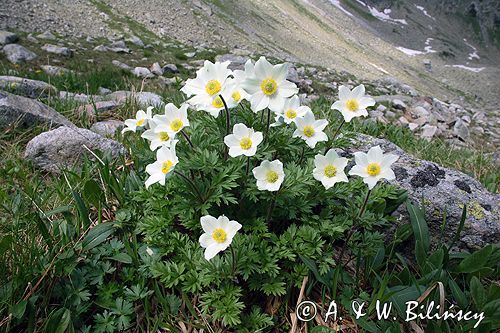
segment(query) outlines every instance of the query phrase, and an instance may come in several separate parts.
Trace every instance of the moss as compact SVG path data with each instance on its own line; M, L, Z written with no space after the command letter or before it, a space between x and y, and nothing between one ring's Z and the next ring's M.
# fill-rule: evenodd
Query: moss
M477 220L483 219L485 216L483 207L476 201L471 201L468 206L468 214L472 216Z

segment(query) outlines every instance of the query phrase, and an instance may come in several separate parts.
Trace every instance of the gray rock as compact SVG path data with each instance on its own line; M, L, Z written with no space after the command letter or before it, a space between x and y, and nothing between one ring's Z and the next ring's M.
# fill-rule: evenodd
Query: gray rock
M55 34L54 36L50 31L45 31L45 32L36 36L39 39L51 40L55 40L56 38Z
M107 137L111 137L115 136L116 132L124 127L124 125L123 121L116 120L112 119L103 121L95 123L91 126L90 130L102 136Z
M392 102L393 107L400 110L406 110L407 108L407 106L402 100L398 99L393 99Z
M59 98L61 99L72 100L78 102L84 103L88 103L97 102L103 100L103 97L99 95L88 95L81 93L75 93L64 91L60 91L59 94Z
M18 44L8 44L3 47L3 51L7 58L11 63L18 64L30 61L36 58L37 56L35 53Z
M150 70L144 67L135 67L133 71L133 74L138 77L141 78L151 78L155 76L150 72Z
M41 67L43 71L49 75L54 76L58 76L72 73L72 71L62 67L49 65L42 65Z
M196 54L196 52L188 52L184 54L186 55L185 56L188 58L193 58Z
M144 42L138 37L134 35L131 36L131 37L126 40L126 41L131 43L139 47L144 47Z
M101 95L107 95L113 92L111 91L113 90L103 87L99 87L98 90L98 94Z
M164 72L162 67L160 66L158 62L156 62L151 66L150 71L151 73L158 76L162 76Z
M437 128L438 127L427 124L426 125L422 127L422 130L421 137L429 141L433 138L437 131Z
M19 95L31 98L45 98L51 95L53 96L57 95L57 89L53 86L45 82L36 80L27 79L19 77L11 76L0 76L0 89L9 92Z
M41 134L33 138L27 145L25 152L25 158L33 162L35 166L47 172L55 173L78 166L85 156L93 160L93 156L88 150L94 151L98 150L104 153L108 153L115 158L126 153L125 148L119 143L113 140L105 138L98 134L86 129L63 126Z
M421 106L416 106L410 110L410 114L411 114L413 118L427 117L430 114L428 110Z
M294 83L298 84L300 80L299 74L298 73L296 69L293 65L289 65L289 68L287 76L287 80L288 80Z
M176 74L180 72L175 64L168 64L164 66L163 67L163 73L165 73Z
M455 123L453 130L454 135L455 135L459 138L464 141L467 141L469 137L469 132L468 128L466 124L462 119L458 119Z
M68 48L50 44L44 44L46 45L42 46L42 50L46 51L47 52L63 56L70 57L72 56L72 50L71 50Z
M89 118L93 118L94 117L98 114L108 111L111 111L117 109L119 105L116 101L110 100L112 101L101 101L90 104L79 106L76 110L76 114L79 116L85 116Z
M0 91L0 127L3 128L8 127L15 124L22 128L28 128L37 124L47 124L50 126L74 126L69 120L50 107L33 99L15 95L5 92Z
M225 54L223 55L217 55L215 58L216 61L221 62L230 61L230 65L227 67L233 70L242 70L244 69L244 65L248 59L247 57L234 55L235 54Z
M0 45L4 45L14 43L18 40L18 36L14 33L7 31L0 31Z
M468 250L477 249L488 244L498 244L500 240L500 225L497 220L500 213L500 196L489 192L478 181L467 175L458 171L441 167L435 163L418 159L408 154L394 144L384 139L378 139L370 136L359 134L353 141L353 146L343 153L349 157L356 151L366 152L371 147L380 145L384 152L401 156L393 165L396 178L392 183L401 187L408 191L409 198L415 203L423 201L426 213L426 220L430 230L431 244L436 246L444 242L448 243L454 236L458 227L462 213L463 206L467 205L468 214L456 250ZM402 216L400 220L404 223L410 220L403 204L394 214ZM443 240L440 240L441 228L445 211L447 223L445 227Z
M120 91L116 91L106 96L107 99L116 101L118 103L124 103L128 101L132 100L141 105L146 106L159 106L163 104L163 100L162 100L161 96L151 92L142 92Z
M122 69L123 70L128 71L132 71L132 67L131 67L128 65L117 60L113 60L112 63L115 66Z
M103 45L99 45L97 46L93 49L94 51L103 52L107 52L108 50L109 49L105 46Z

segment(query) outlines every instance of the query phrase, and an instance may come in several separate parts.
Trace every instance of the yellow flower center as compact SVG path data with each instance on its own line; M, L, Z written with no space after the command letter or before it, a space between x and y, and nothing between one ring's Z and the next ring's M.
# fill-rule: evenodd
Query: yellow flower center
M277 172L273 171L274 170L269 170L266 175L266 181L269 183L274 183L278 180L278 176Z
M333 165L330 164L326 166L324 170L324 175L329 178L331 178L335 176L337 172L337 168Z
M163 141L168 141L170 138L167 132L160 132L159 135L160 140Z
M366 170L367 170L367 173L371 176L376 176L380 174L381 170L380 164L378 163L369 163Z
M145 123L145 119L139 119L141 120L137 120L136 125L137 126L141 126Z
M209 80L206 85L205 88L206 92L211 96L216 94L216 93L220 92L221 88L221 83L217 80Z
M303 130L305 136L308 137L312 137L315 133L314 127L311 125L306 125Z
M162 170L163 174L167 174L170 170L173 165L173 163L169 160L165 162L162 165Z
M346 107L347 107L349 111L354 112L358 110L359 108L359 102L355 99L348 99L346 103Z
M252 144L252 140L248 137L243 137L240 141L240 146L243 150L247 150L251 148Z
M175 132L179 131L182 128L183 124L182 120L179 118L175 118L170 124L171 129Z
M227 233L221 228L216 228L212 234L212 238L218 243L223 243L226 241L227 237Z
M266 78L268 79L264 79L261 83L261 89L265 95L270 96L274 94L277 90L278 86L275 80L271 78Z
M288 109L286 113L286 115L289 119L293 119L297 116L297 112L293 109Z
M221 100L220 96L218 96L214 98L212 102L212 106L213 106L218 109L223 107L224 106L223 103L222 98Z
M241 95L239 91L236 91L232 93L232 97L235 102L239 102L241 98Z

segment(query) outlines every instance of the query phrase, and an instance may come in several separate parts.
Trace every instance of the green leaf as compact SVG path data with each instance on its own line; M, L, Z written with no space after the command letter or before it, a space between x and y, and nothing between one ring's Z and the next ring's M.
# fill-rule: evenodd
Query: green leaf
M468 304L468 302L467 298L464 293L453 279L449 279L449 285L453 296L460 308L463 309L467 308Z
M486 299L486 292L484 288L479 279L475 276L474 275L471 279L470 284L470 288L471 294L475 304L476 304L478 310L480 310L484 304L484 303Z
M104 194L98 183L95 180L91 179L86 182L83 189L83 196L87 202L91 203L95 207L100 207L104 200L105 199Z
M325 326L315 326L309 331L312 333L329 333L336 332Z
M112 222L108 222L99 224L91 229L83 240L82 243L82 247L85 252L97 246L105 241L114 231Z
M424 213L422 209L416 205L413 205L408 199L407 204L407 209L409 213L410 219L414 234L416 240L419 240L424 250L426 253L429 249L430 244L429 239L429 234L428 227L426 222Z
M316 265L314 261L301 255L299 255L300 258L309 269L314 275L317 281L321 283L326 286L328 286L327 282L319 273L317 269Z
M72 190L72 194L76 204L76 207L79 213L80 218L82 222L82 227L86 228L91 225L90 224L90 220L88 214L89 214L88 209L83 201L81 197L77 192L73 191Z
M60 308L51 314L46 324L45 328L45 332L50 333L62 333L66 332L71 321L71 310L64 308Z
M448 247L448 251L449 253L453 245L457 242L460 237L461 232L463 229L467 213L467 207L468 206L464 205L462 212L461 218L458 229L454 237L450 243Z
M132 263L132 259L128 254L124 253L119 253L109 258L115 260L117 260L116 261L128 264Z
M16 304L11 307L11 314L12 314L14 318L18 319L22 318L25 312L27 303L27 300L24 300Z
M459 267L460 272L465 273L472 273L480 270L484 267L488 260L488 258L492 251L492 245L488 245L481 249L477 251L470 255L460 262Z

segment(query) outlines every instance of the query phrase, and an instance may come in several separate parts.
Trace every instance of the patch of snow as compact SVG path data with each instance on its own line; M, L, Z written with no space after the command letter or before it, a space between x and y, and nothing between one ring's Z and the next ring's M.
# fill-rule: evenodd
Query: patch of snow
M445 67L451 67L458 68L466 70L473 72L478 73L485 69L485 67L476 68L474 67L470 67L462 65L445 65Z
M366 7L366 5L363 1L359 0L356 0L359 4L365 7Z
M428 14L428 13L425 9L424 7L420 6L419 6L415 4L415 7L423 12L424 15L434 20L435 20L435 18Z
M367 6L371 14L372 15L378 19L382 21L393 23L398 23L402 24L407 25L407 24L406 20L402 19L395 19L390 17L386 12L388 9L384 10L384 12L379 11L374 7ZM390 13L390 9L389 8L389 13Z
M387 8L388 9L384 9L384 14L390 15L389 14L391 13L391 9Z
M427 38L425 44L426 45L424 49L426 52L424 53L435 53L438 51L433 50L431 44L430 46L430 42L434 40L433 38Z
M464 39L465 44L472 48L473 50L473 52L469 54L468 59L469 60L473 60L474 58L476 59L480 59L479 54L478 56L477 48L470 44L470 42L469 44L465 38Z
M352 14L348 11L343 8L340 4L340 0L330 0L330 1L333 5L339 9L347 15L351 17L353 17L353 14Z
M402 52L410 56L414 56L417 55L424 54L424 52L416 50L414 50L402 47L397 47L395 48Z
M368 63L380 71L384 73L389 75L390 73L381 67L377 65L370 62Z

